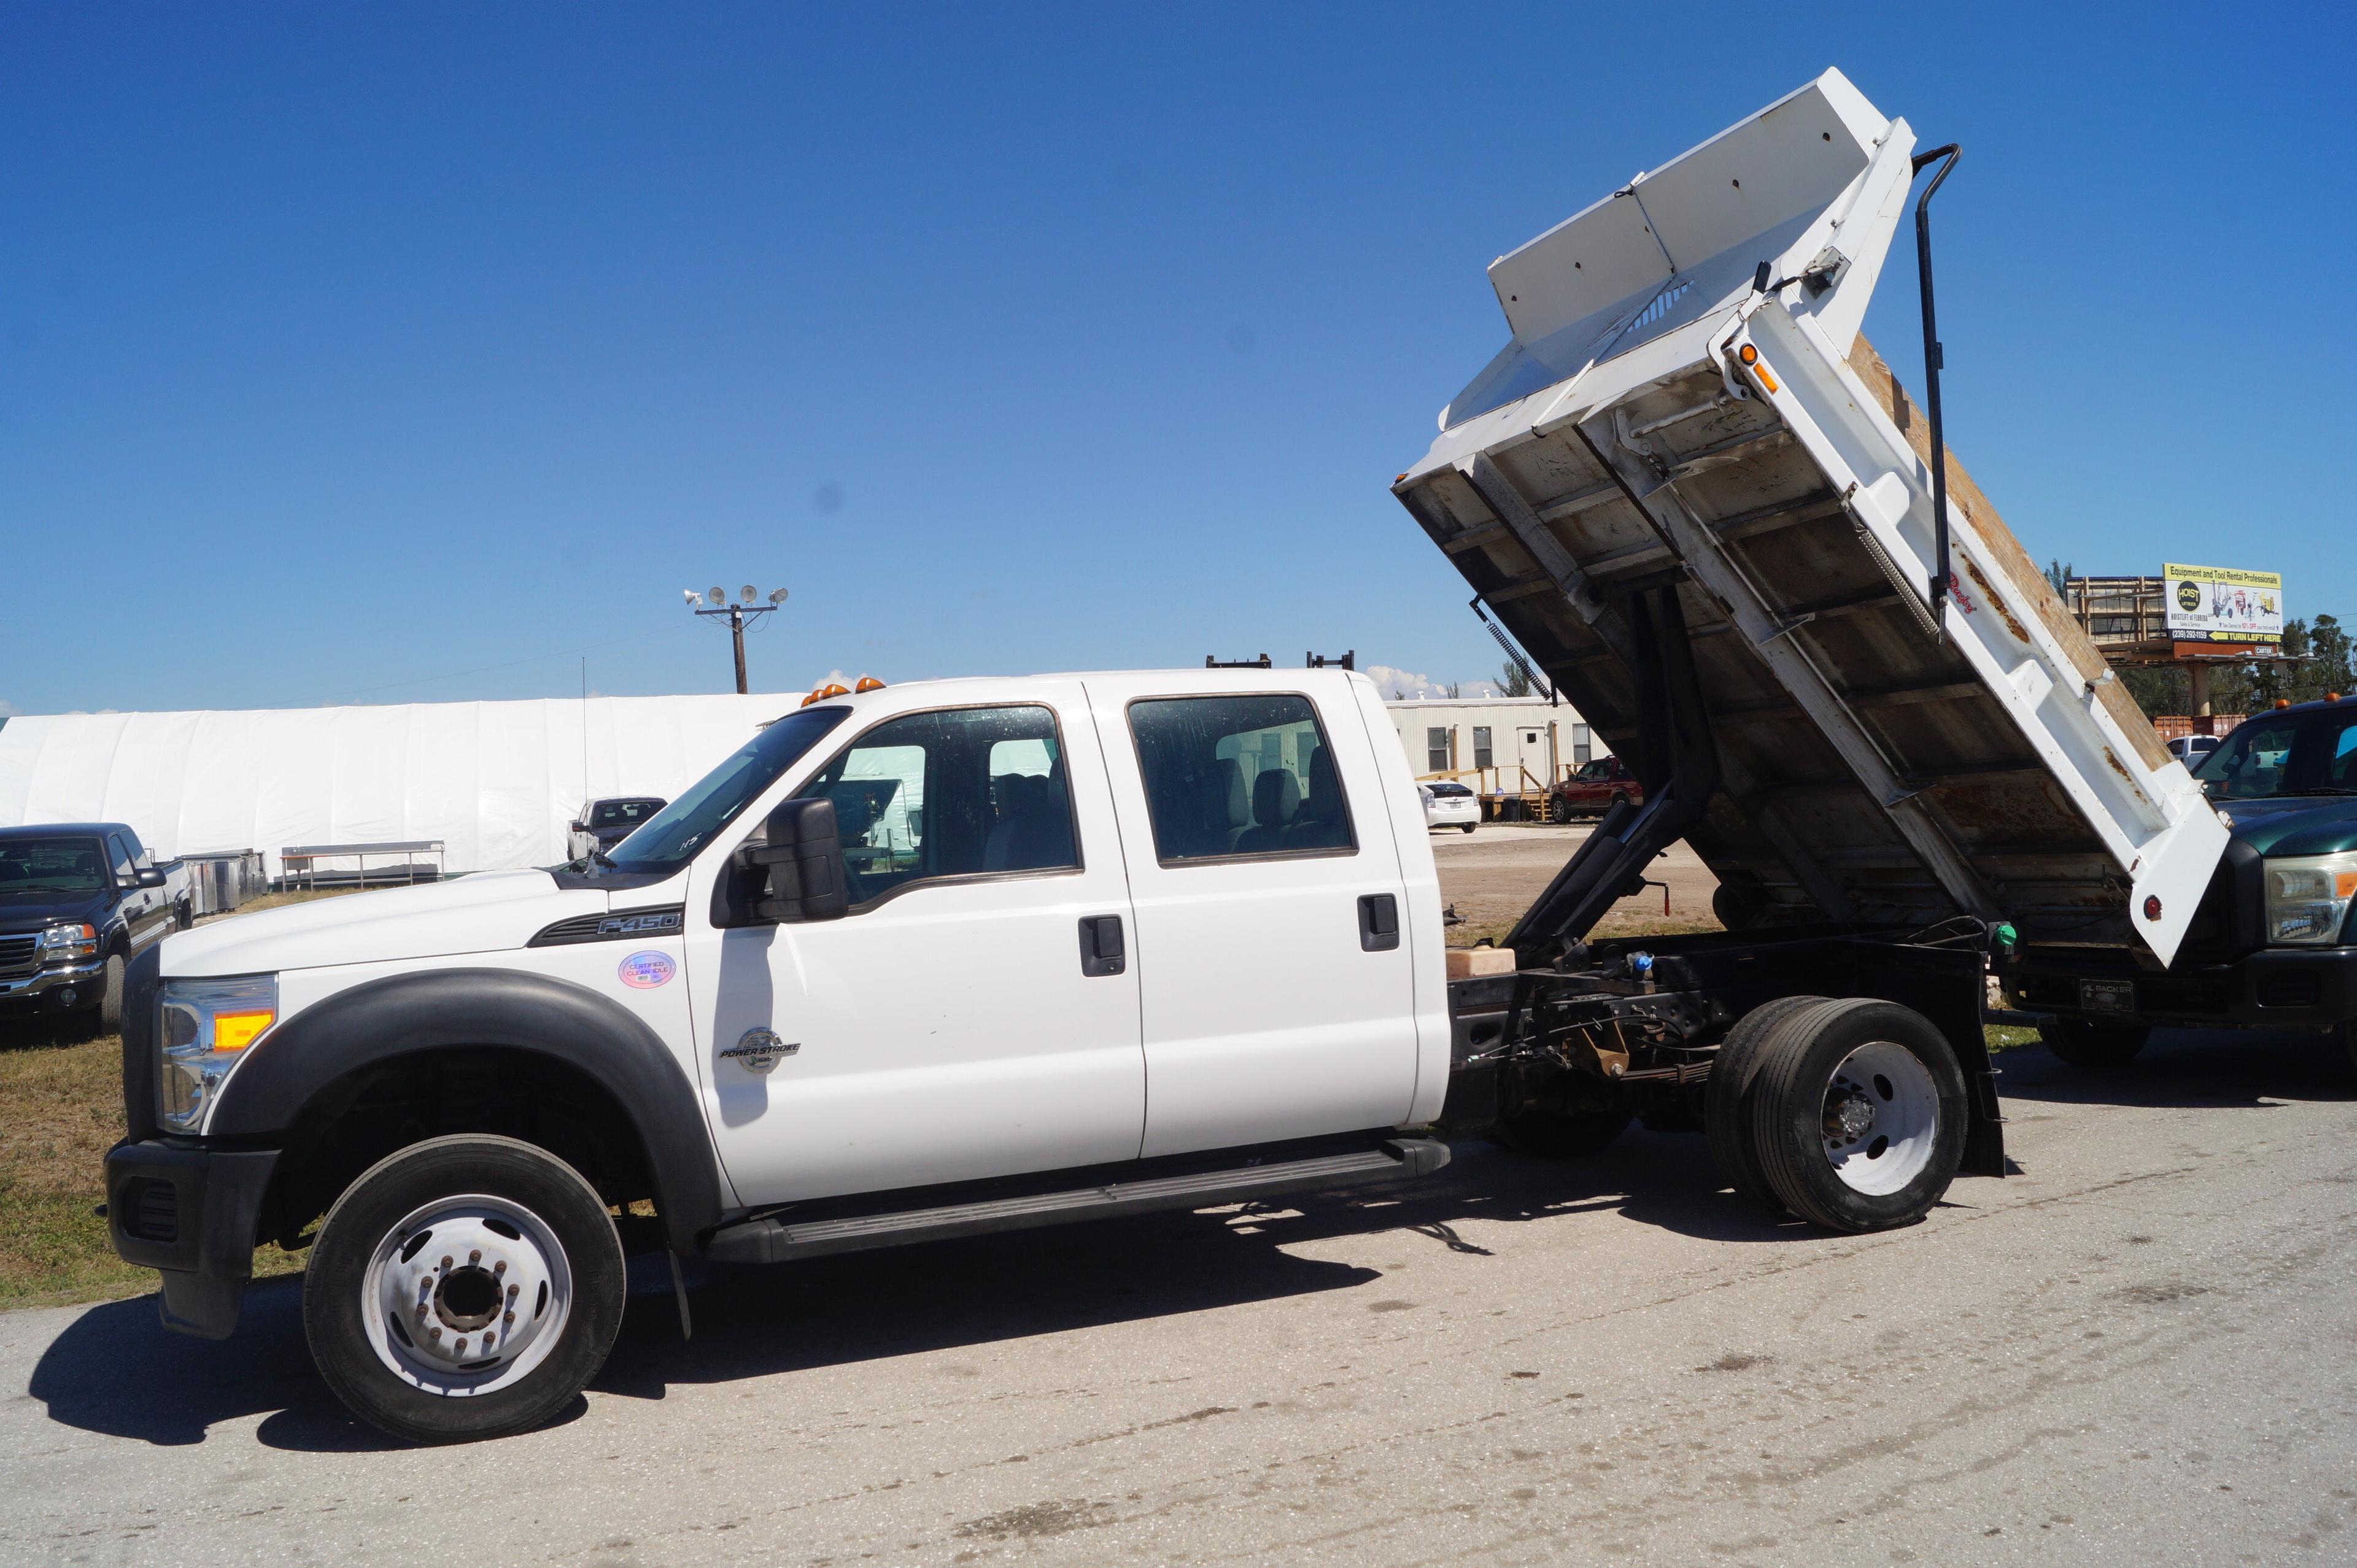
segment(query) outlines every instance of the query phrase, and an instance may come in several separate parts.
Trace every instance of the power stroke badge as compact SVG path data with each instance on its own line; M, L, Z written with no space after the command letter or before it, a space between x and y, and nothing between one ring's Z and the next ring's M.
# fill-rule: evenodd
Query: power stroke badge
M785 1057L792 1056L799 1051L799 1042L785 1042L775 1033L767 1027L756 1027L746 1032L736 1045L718 1052L720 1058L739 1060L748 1070L767 1074Z

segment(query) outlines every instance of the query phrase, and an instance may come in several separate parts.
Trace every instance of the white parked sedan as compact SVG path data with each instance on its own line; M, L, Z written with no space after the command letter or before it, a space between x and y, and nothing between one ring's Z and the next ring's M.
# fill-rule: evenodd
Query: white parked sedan
M1480 800L1469 787L1450 781L1433 781L1418 785L1427 829L1454 827L1469 833L1473 832L1481 817Z

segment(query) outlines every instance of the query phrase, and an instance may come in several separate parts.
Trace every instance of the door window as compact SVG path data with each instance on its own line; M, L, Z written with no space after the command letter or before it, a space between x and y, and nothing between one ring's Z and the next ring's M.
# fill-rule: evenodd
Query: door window
M107 843L114 877L118 886L126 888L135 887L137 884L138 868L135 856L120 834L110 834Z
M1355 852L1347 804L1334 763L1311 703L1295 694L1139 700L1129 705L1129 721L1140 762L1158 860L1167 865L1230 857Z
M1572 726L1573 736L1573 759L1575 763L1584 765L1591 759L1591 734L1589 726L1585 724L1576 724Z
M1492 729L1489 726L1474 726L1472 732L1472 742L1474 757L1474 767L1478 769L1485 769L1493 767Z
M1427 772L1440 772L1449 768L1449 733L1447 727L1433 726L1426 729Z
M1052 712L1039 705L934 711L891 719L865 734L824 767L800 793L834 801L855 910L920 881L1079 869L1081 865L1060 736Z

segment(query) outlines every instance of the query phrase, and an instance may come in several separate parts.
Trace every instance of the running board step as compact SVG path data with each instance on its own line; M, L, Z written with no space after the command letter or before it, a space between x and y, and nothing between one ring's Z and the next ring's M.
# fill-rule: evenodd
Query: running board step
M1451 1151L1438 1139L1399 1138L1360 1152L842 1219L794 1221L783 1215L729 1227L715 1235L705 1248L706 1257L734 1262L771 1262L950 1238L1152 1212L1203 1208L1286 1193L1312 1192L1413 1179L1432 1174L1448 1164Z

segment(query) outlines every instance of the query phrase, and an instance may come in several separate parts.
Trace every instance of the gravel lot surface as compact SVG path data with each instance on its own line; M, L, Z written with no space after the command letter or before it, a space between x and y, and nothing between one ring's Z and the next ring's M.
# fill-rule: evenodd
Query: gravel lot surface
M1321 1202L1275 1213L1216 1213L1028 1234L699 1280L694 1341L683 1345L662 1273L649 1273L609 1368L571 1418L544 1432L471 1450L397 1450L342 1415L307 1366L292 1280L256 1287L239 1335L217 1346L165 1335L147 1299L0 1317L0 1561L14 1563L2270 1563L2352 1561L2357 1519L2357 1073L2312 1039L2166 1034L2127 1075L2091 1079L2030 1047L2003 1057L2016 1176L1961 1182L1926 1224L1881 1237L1840 1240L1765 1221L1717 1187L1700 1138L1636 1133L1588 1163L1548 1167L1467 1142L1441 1180L1397 1202Z
M1591 832L1588 824L1534 825L1484 823L1472 835L1448 829L1430 833L1445 900L1472 925L1510 924L1523 914ZM1669 918L1717 925L1709 905L1717 879L1682 840L1655 860L1647 875L1668 886ZM1658 886L1618 902L1606 918L1658 919L1663 916L1663 891Z

